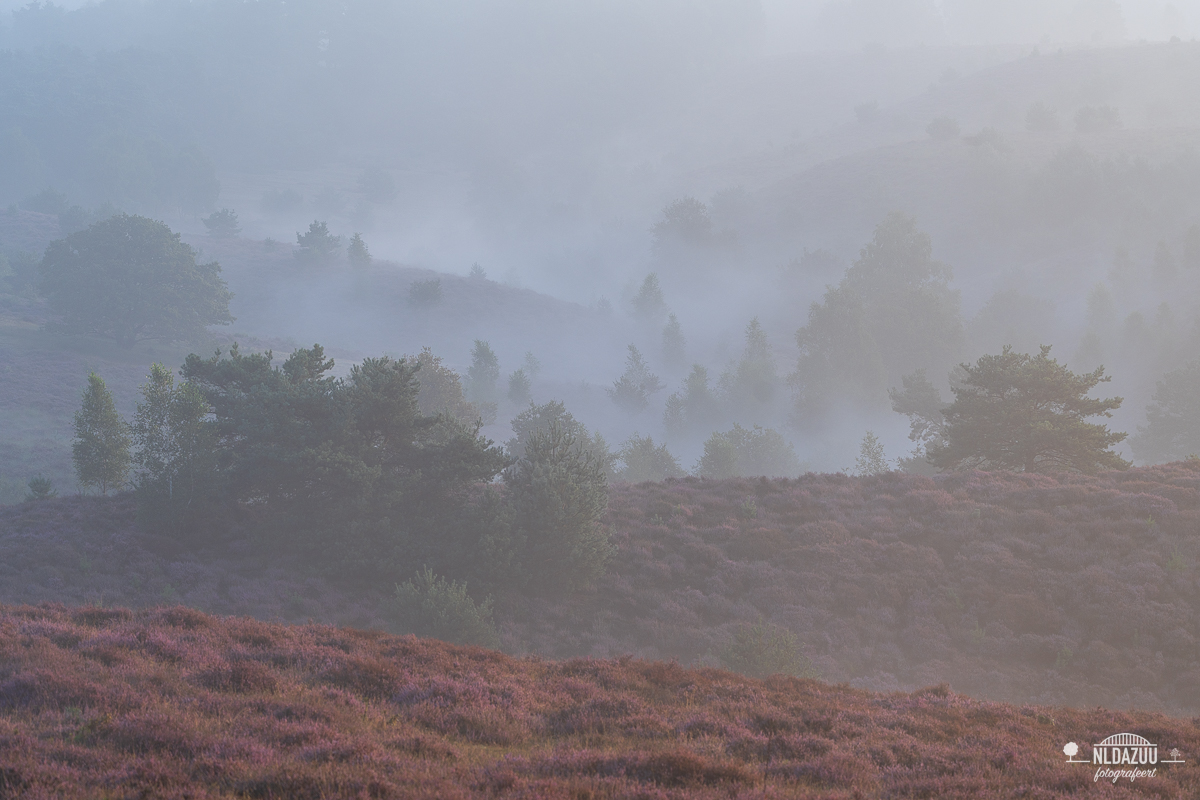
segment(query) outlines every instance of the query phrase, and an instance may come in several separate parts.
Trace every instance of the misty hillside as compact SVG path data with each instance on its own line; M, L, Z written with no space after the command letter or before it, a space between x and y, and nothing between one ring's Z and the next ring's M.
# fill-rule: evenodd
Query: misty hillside
M1194 715L1199 677L1193 659L1200 604L1196 578L1200 555L1192 535L1200 509L1200 468L1192 461L1092 478L971 473L934 480L897 474L874 478L809 475L797 480L678 481L613 487L604 523L617 549L607 573L593 588L568 596L529 595L503 586L471 586L475 598L493 593L501 642L507 651L556 657L633 655L719 666L738 635L759 622L796 637L800 651L822 678L885 692L947 681L957 691L993 700L1148 709ZM394 585L335 577L293 553L264 547L239 530L212 530L196 545L140 528L131 497L38 501L0 509L0 602L59 601L142 607L174 602L216 613L389 629L399 624L386 605ZM1113 606L1138 626L1112 624Z
M1172 747L1190 756L1200 745L1194 726L1159 715L982 702L935 685L912 693L878 693L779 676L760 682L720 671L633 659L550 662L424 640L319 625L291 626L211 616L180 606L147 611L50 605L0 608L0 647L6 667L0 678L0 724L4 728L5 759L0 786L18 796L90 797L113 788L166 798L371 796L376 798L525 796L532 797L792 798L881 795L968 798L1035 792L1041 797L1135 797L1149 787L1159 797L1187 797L1198 789L1191 764L1159 764L1156 776L1134 784L1094 784L1090 764L1065 764L1065 742L1098 743L1114 732L1134 732L1159 745L1160 762Z

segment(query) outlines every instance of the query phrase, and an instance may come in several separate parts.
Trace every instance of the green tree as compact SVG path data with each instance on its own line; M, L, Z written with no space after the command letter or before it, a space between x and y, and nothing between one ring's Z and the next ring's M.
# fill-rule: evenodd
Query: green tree
M449 415L426 416L419 409L418 365L402 359L369 358L353 366L344 380L330 376L333 364L319 345L295 351L280 367L271 366L272 353L243 355L235 349L206 360L191 354L183 366L182 376L197 386L213 411L217 461L226 498L256 507L265 525L328 564L369 576L384 577L414 557L426 557L450 546L465 548L467 543L451 541L459 508L468 487L491 481L509 463L502 451L478 435L478 427L462 424Z
M583 448L599 461L607 478L611 479L615 474L616 455L609 450L607 443L600 433L590 434L588 428L571 414L560 401L551 401L539 405L532 403L510 422L515 435L504 445L511 458L519 459L524 456L527 442L534 432L547 432L555 425L577 440Z
M791 632L760 620L753 625L741 625L735 630L733 641L719 653L722 664L725 668L751 677L762 678L775 674L797 677L816 677L816 672L810 660L802 654L796 635Z
M177 529L190 516L213 495L216 477L215 449L216 441L214 426L208 422L209 407L199 389L188 381L176 385L172 374L162 364L154 363L146 383L141 387L142 400L138 403L132 428L133 460L139 469L136 485L144 517L154 523Z
M636 433L620 445L617 455L624 466L618 473L618 479L633 483L639 483L649 481L657 482L670 478L682 477L686 474L676 459L668 450L665 444L656 446L651 436L643 437Z
M1152 463L1182 459L1200 452L1200 362L1195 362L1168 373L1156 385L1156 390L1146 412L1147 422L1130 441L1133 452L1141 460Z
M519 404L530 400L531 382L523 367L518 369L510 374L508 381L508 390L507 395L509 400L514 403Z
M211 237L222 239L236 237L241 231L239 224L238 216L235 211L223 207L202 220Z
M663 421L669 435L679 437L691 431L703 430L712 425L716 418L718 410L718 404L710 389L707 369L701 365L694 364L680 392L676 392L667 398Z
M927 379L925 370L921 369L902 378L902 389L893 388L889 390L893 410L909 417L910 423L909 439L917 444L913 457L924 458L926 454L926 448L932 443L944 441L946 434L946 425L943 411L946 405L936 387Z
M1090 416L1110 417L1123 398L1092 399L1086 396L1098 383L1110 381L1102 367L1079 376L1049 357L1051 347L1043 344L1037 356L1015 353L1007 345L999 355L984 355L974 365L962 364L964 374L959 384L951 388L956 400L943 411L945 430L944 440L930 443L927 449L930 461L940 469L999 469L1032 472L1070 471L1092 473L1102 469L1124 469L1130 465L1109 448L1127 438L1125 433L1113 433L1103 424L1085 422Z
M890 471L885 457L883 445L872 431L867 431L860 445L860 452L856 460L855 467L856 474L860 476L871 476L884 474Z
M62 320L59 329L74 334L113 339L127 347L148 339L178 341L202 335L206 326L232 322L228 307L231 295L221 277L218 263L197 264L195 252L164 224L143 217L120 214L48 245L40 265L40 289Z
M372 257L367 246L360 233L355 232L350 240L347 255L350 266L357 268L365 268L371 264Z
M631 301L634 318L650 322L660 319L666 308L662 291L656 273L650 273L644 280L638 292Z
M821 411L837 397L873 406L886 396L886 388L917 369L949 369L962 344L963 334L958 293L950 288L951 268L932 259L931 237L917 229L914 219L893 212L876 229L872 241L866 245L839 285L828 290L822 303L811 305L807 324L795 334L801 355L790 379L797 393L798 410L803 413Z
M467 594L467 584L450 581L438 576L427 566L413 578L396 586L391 609L400 633L412 633L418 636L435 638L456 644L473 644L495 649L501 642L493 620L492 599L488 597L478 604Z
M631 413L636 413L645 409L649 404L649 396L662 389L663 385L657 376L651 373L642 355L636 346L630 344L628 348L629 352L626 363L626 369L621 378L614 382L613 388L606 390L613 402L623 409Z
M420 386L417 397L418 407L421 413L430 416L446 414L464 425L474 424L480 417L480 410L465 398L460 376L453 370L445 365L441 357L433 354L430 348L426 347L416 356L406 356L406 360L417 365L419 369L417 376Z
M686 366L686 340L682 332L681 326L675 314L670 314L662 333L662 351L664 363L673 369L681 369Z
M602 574L615 549L599 521L607 506L607 480L602 462L587 449L583 441L558 424L551 424L547 430L533 430L526 439L523 456L505 471L504 480L510 494L515 518L515 548L525 576L536 587L547 589L571 589L591 582Z
M126 481L131 465L131 439L128 426L117 413L112 395L101 378L93 372L88 376L88 386L83 395L81 409L75 414L72 453L77 479L84 487L97 487L103 495L110 489L121 487Z
M761 405L771 402L778 387L779 381L770 345L756 316L748 325L745 332L745 347L739 362L721 376L722 392L730 405L737 410L756 404Z
M476 403L495 403L498 397L497 384L501 376L501 372L497 355L486 341L475 339L472 351L472 363L468 369L466 393L469 400Z
M422 281L415 281L409 285L409 304L416 308L431 308L441 304L443 296L440 279L435 278Z
M780 477L793 477L800 472L800 464L792 444L776 430L756 425L748 429L735 423L730 431L724 432L714 432L705 443L703 455L695 468L697 473L703 477L716 478L759 476Z
M27 502L51 499L58 496L57 490L53 489L53 484L52 480L40 475L29 480L27 484L28 490L23 499Z
M331 235L326 222L314 220L310 225L308 231L303 234L297 232L296 237L298 246L295 252L295 257L303 263L318 266L325 266L330 264L336 259L341 247L341 237Z
M713 240L713 225L706 205L692 197L685 197L674 201L663 210L661 220L653 226L653 248L657 252L680 246L697 247L708 245Z

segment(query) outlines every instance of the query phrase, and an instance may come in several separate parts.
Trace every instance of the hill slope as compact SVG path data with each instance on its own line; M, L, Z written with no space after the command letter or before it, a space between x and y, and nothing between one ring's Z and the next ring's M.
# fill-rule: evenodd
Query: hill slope
M546 662L415 639L311 625L294 627L211 617L183 607L144 611L48 606L0 609L0 791L5 796L210 798L215 797L587 797L717 798L1067 796L1086 791L1094 797L1195 796L1200 784L1193 764L1159 764L1155 778L1095 784L1091 765L1063 763L1065 742L1096 743L1117 732L1139 733L1166 750L1196 754L1200 739L1196 726L1154 715L1009 706L972 700L939 686L911 694L879 694L796 679L751 680L715 670L685 670L676 664L625 659Z
M633 655L714 666L742 628L761 620L793 632L823 678L882 691L948 682L958 691L995 700L1164 710L1178 715L1195 715L1200 689L1195 633L1200 627L1200 461L1087 477L970 473L933 479L895 474L869 479L813 474L794 480L681 481L612 487L606 523L618 550L607 575L592 589L566 598L529 598L513 593L497 593L496 611L505 651L556 657ZM383 628L390 624L382 603L391 586L336 585L286 554L256 548L237 530L218 532L199 550L138 529L132 497L72 498L0 508L0 602L97 602L129 606L181 603L216 613Z

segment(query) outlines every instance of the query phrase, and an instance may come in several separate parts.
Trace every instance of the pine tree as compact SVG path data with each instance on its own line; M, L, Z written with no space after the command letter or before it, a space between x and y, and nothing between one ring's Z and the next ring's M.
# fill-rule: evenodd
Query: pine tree
M661 314L665 309L664 297L656 273L650 273L643 282L638 293L632 300L633 313L636 318L646 321L654 321L661 318Z
M645 409L649 403L649 396L662 389L663 385L657 376L651 373L641 353L635 345L629 344L626 370L620 379L614 382L613 388L606 390L614 403L633 414Z
M510 374L508 382L508 391L507 395L510 401L516 404L524 403L530 399L531 385L531 381L523 368L520 368Z
M306 233L302 234L298 232L296 236L298 247L295 251L295 256L300 262L321 266L327 265L333 261L340 249L342 240L340 236L331 235L326 222L313 220Z
M103 495L111 488L117 488L124 484L131 465L130 447L131 439L128 427L117 413L112 395L101 378L93 372L89 374L88 387L83 393L82 404L74 419L73 461L79 483L86 487L97 487Z
M663 330L662 337L662 348L664 363L673 369L680 369L686 366L686 341L676 314L670 314L666 325Z
M856 473L861 476L870 476L883 474L889 472L882 444L872 431L867 431L860 445L860 453L856 460L855 467Z
M1120 397L1093 399L1087 395L1098 383L1110 381L1102 366L1086 374L1076 374L1049 356L1050 346L1044 344L1037 355L1015 353L1006 345L1000 355L984 355L973 365L963 364L964 374L960 384L952 387L956 401L941 411L945 420L944 441L930 443L926 448L931 464L943 470L978 469L999 469L1032 472L1074 471L1091 474L1102 469L1126 469L1130 464L1109 448L1126 439L1126 433L1109 431L1106 425L1084 421L1090 417L1107 417L1123 403Z
M365 268L371 264L372 257L360 233L355 232L350 240L347 254L350 265L356 268Z
M497 383L501 375L497 355L486 341L475 339L472 354L472 363L468 370L467 396L470 401L478 403L495 402L497 395Z

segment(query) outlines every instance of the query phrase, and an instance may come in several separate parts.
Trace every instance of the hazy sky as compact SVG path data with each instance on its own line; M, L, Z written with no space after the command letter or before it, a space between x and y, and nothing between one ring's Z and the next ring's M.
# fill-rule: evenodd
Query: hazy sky
M1177 36L1187 40L1200 35L1200 0L943 0L743 0L746 6L760 5L765 23L761 40L767 52L780 53L809 50L856 48L875 43L895 46L918 45L1042 43L1046 44L1159 40ZM28 5L28 0L0 0L0 11L5 12ZM72 9L88 4L83 0L62 0L54 5ZM694 0L695 4L682 2L682 8L692 10L704 3ZM139 0L107 0L134 4Z
M1123 0L917 0L761 0L766 20L765 43L769 51L782 52L819 48L831 42L847 48L876 42L893 45L1108 42L1169 39L1173 35L1187 40L1200 34L1200 0Z

